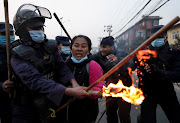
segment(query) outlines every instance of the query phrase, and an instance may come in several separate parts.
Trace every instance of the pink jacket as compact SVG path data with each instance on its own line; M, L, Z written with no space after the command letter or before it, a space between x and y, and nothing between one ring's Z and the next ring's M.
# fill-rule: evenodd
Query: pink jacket
M89 85L90 85L100 78L101 77L103 76L103 71L101 67L98 63L93 60L91 60L89 64ZM104 80L102 81L96 85L96 86L91 89L92 90L101 91L104 84ZM91 95L90 99L91 97L91 99L95 99L99 97L96 95Z

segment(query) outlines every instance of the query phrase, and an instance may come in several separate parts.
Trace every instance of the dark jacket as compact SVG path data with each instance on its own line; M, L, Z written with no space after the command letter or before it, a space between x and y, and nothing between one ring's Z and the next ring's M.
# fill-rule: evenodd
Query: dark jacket
M176 76L178 76L175 70L175 63L174 65L176 58L174 53L170 48L168 42L166 42L164 46L163 46L158 49L153 48L151 45L148 46L150 50L155 50L157 53L157 57L154 58L152 57L148 60L146 62L151 68L151 73L146 72L146 71L142 65L142 67L138 67L138 76L140 81L139 83L139 87L144 91L142 92L146 95L150 95L147 97L161 98L165 98L168 96L174 97L175 101L176 99L176 94L174 90L173 81L174 74ZM137 63L136 65L139 66L139 62L137 60L136 64ZM176 78L177 80L177 77Z
M100 51L97 53L91 56L91 60L92 59L98 63L99 63L102 68L104 72L104 74L107 72L119 62L128 55L128 53L122 50L115 50L110 54L114 54L117 58L117 61L110 62L106 57L107 56L102 56ZM122 80L124 85L126 86L130 86L132 85L132 81L128 73L127 67L128 68L132 61L129 61L120 68L106 79L107 83L117 83L119 79Z
M89 123L91 121L95 121L98 114L98 101L97 99L93 99L85 98L87 99L79 100L75 100L77 101L69 105L69 112L68 116L69 118L68 122L71 123L79 122L80 123ZM75 63L69 58L66 62L66 63L70 68L71 70L74 74L75 78L77 82L80 86L84 86L88 87L89 85L89 74L86 67L86 64L90 62L90 59L88 59L84 61L81 63Z
M180 50L178 49L171 49L174 56L174 60L173 61L171 70L167 70L163 72L160 73L164 74L162 79L165 80L172 81L174 83L180 83Z
M7 116L9 115L5 113L8 113L10 110L10 99L8 93L4 92L2 88L2 84L8 79L7 64L7 60L6 49L0 48L0 100L1 98L0 105L0 116L2 119L2 115L3 117L5 116L9 117ZM3 115L4 114L4 116Z
M69 54L64 54L66 53L61 52L61 55L64 61L66 61L67 57L68 59Z
M35 62L38 63L38 62L42 63L41 66L45 66L42 68L48 68L46 69L40 69L35 66L30 60L21 58L16 55L13 55L11 58L11 64L15 74L18 78L20 78L21 83L27 87L30 91L36 94L40 94L44 95L58 106L59 106L63 96L64 96L64 92L66 88L63 84L69 83L69 82L74 76L71 72L70 70L65 64L61 56L61 55L56 46L55 52L51 53L47 52L45 48L43 47L35 49L35 55L38 59L39 61ZM43 75L47 72L49 73L53 72L53 78L48 78L48 79ZM49 58L47 57L45 56L49 56ZM20 94L23 95L23 93ZM32 96L28 97L29 98Z

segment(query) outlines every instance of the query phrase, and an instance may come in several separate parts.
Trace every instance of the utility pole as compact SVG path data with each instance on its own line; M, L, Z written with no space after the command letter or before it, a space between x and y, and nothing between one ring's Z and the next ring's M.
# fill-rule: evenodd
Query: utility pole
M111 30L112 26L113 25L107 25L109 26L105 26L103 27L107 29L104 29L104 33L105 31L109 33L109 36L112 34L110 33L114 30Z

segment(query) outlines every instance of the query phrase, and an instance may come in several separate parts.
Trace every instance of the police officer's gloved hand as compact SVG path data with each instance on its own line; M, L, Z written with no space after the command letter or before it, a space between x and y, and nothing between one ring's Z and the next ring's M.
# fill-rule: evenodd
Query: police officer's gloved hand
M148 65L143 68L145 69L147 73L154 74L159 74L160 72L159 68L155 65L154 64Z

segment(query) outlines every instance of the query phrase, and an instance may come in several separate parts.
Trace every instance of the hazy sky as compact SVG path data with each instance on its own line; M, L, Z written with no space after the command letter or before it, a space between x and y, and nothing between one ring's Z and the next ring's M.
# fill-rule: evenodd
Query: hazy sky
M63 17L62 22L71 37L71 38L76 35L81 34L87 35L92 41L94 47L99 44L99 37L104 37L108 35L108 33L104 31L104 26L111 25L113 30L111 34L115 34L117 32L137 13L149 0L8 0L9 4L9 15L10 23L12 23L15 14L19 6L25 3L31 3L40 6L48 8L52 14L52 16L55 11L59 18ZM171 0L162 7L152 15L155 16L160 16L164 18L160 20L160 24L166 24L175 17L180 15L180 0ZM52 20L47 19L45 23L46 27L45 28L45 32L48 38L54 39L57 35L61 35L61 27L53 16ZM126 27L123 31L133 25L141 19L142 15L149 13L159 2L159 6L167 0L152 0L148 5L137 18L128 25ZM4 21L4 8L3 1L5 0L0 0L0 21ZM121 33L122 31L113 36L115 37ZM62 35L65 35L64 31Z

